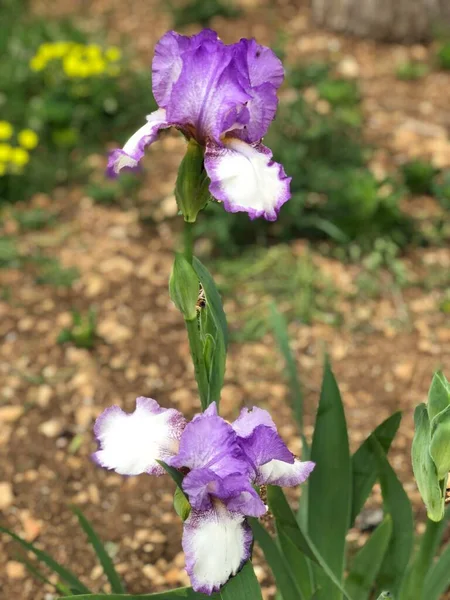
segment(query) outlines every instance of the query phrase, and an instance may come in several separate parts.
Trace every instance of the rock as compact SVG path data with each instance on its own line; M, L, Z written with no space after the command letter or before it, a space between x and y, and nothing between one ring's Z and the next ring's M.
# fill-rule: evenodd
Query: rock
M0 407L0 423L14 423L22 416L24 412L24 407L20 406L9 405L7 406Z
M20 562L16 561L8 561L6 565L6 573L8 578L16 580L25 578L26 573L25 565Z
M56 419L52 419L40 424L37 430L46 437L49 438L55 438L59 436L63 430L63 425L60 420Z
M340 62L337 67L337 72L341 75L346 78L352 79L358 77L360 73L360 68L358 63L354 57L350 56L345 56Z
M32 542L38 537L42 530L43 526L43 521L34 518L31 514L29 510L22 510L19 515L21 520L24 531L24 536L27 541Z
M36 403L42 408L48 407L52 394L52 390L51 386L45 384L38 387L36 398Z
M161 585L165 584L165 579L156 567L150 564L146 564L142 569L144 576L151 580L154 585Z
M98 330L99 334L106 342L111 344L120 343L128 340L132 338L133 334L130 328L126 327L122 325L112 318L108 318L100 322L98 326Z
M7 482L0 482L0 510L4 510L8 508L13 504L14 500L13 490L11 483Z

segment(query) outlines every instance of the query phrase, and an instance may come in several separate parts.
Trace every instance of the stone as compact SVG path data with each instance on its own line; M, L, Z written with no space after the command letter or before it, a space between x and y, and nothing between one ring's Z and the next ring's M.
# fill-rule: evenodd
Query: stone
M13 491L11 483L7 482L0 482L0 510L5 510L11 506L14 502L14 498Z
M0 407L0 423L14 423L22 416L24 412L24 408L22 406L10 405Z
M6 574L9 579L17 580L25 578L26 572L25 565L20 562L16 561L8 561L6 565Z
M56 419L52 419L39 425L38 430L41 434L48 438L55 438L59 436L63 430L63 425L60 420Z

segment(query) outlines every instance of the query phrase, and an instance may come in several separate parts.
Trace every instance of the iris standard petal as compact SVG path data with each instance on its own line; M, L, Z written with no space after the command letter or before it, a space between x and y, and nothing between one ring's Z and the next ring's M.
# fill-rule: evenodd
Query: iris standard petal
M237 437L231 426L219 416L207 416L203 415L198 416L186 426L180 441L179 453L170 460L170 465L179 468L185 467L192 470L205 468L211 470L222 478L233 473L246 473L249 469L249 464L238 442Z
M253 88L259 86L264 83L271 83L275 88L279 88L283 81L284 77L284 69L281 61L271 49L265 46L260 45L253 39L241 39L237 46L237 55L241 62L245 61L250 84Z
M261 425L272 428L272 429L276 430L276 426L269 412L258 407L252 407L251 409L244 407L241 411L239 417L232 423L232 427L239 437L247 437L251 435L256 428Z
M145 147L149 145L155 141L160 130L172 126L166 119L166 111L161 108L147 116L147 123L131 136L122 149L117 149L110 153L107 170L108 176L115 177L123 168L135 169L145 152Z
M258 485L276 485L286 487L292 487L303 483L308 477L315 467L315 463L308 461L303 462L295 458L295 462L292 464L278 460L273 460L258 468L258 473L255 482Z
M239 442L246 456L256 468L261 466L275 459L279 461L283 461L287 463L294 463L294 456L289 450L277 431L263 425L256 427L250 436L245 438L240 438Z
M272 161L272 154L270 150L261 144L255 145L248 144L241 140L229 138L224 140L224 147L211 143L207 145L205 155L205 167L211 181L210 191L214 198L224 202L225 209L229 212L247 212L251 219L262 216L271 221L276 220L280 208L290 197L290 184L291 178L286 176L284 169L281 165Z
M176 409L162 409L154 399L139 397L136 401L136 409L132 414L126 413L118 406L113 406L107 409L97 418L94 428L94 432L99 444L99 450L93 454L93 458L99 465L123 475L137 475L143 473L162 475L165 471L155 460L161 460L168 461L178 450L179 441L186 424L184 417Z
M206 40L195 49L186 51L182 55L182 69L177 81L172 88L170 100L167 106L167 117L169 121L175 121L192 133L199 143L204 144L207 139L213 139L219 142L222 134L226 131L232 129L234 122L241 123L241 115L245 102L251 100L251 96L245 92L239 81L239 75L232 61L233 53L231 46L226 46L218 41Z
M186 569L190 577L193 590L210 595L226 583L230 577L234 576L249 558L252 541L251 531L242 514L229 511L221 501L216 501L211 509L207 511L198 511L193 509L184 524L182 543L186 558Z

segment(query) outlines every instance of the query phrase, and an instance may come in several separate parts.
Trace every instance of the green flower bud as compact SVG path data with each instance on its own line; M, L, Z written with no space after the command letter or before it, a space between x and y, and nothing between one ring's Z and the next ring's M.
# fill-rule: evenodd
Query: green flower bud
M182 490L177 486L175 491L173 503L174 504L174 508L176 512L183 522L188 518L191 511L191 506L186 496Z
M450 385L443 374L438 371L434 375L428 394L428 413L430 422L442 411L446 409L450 404Z
M210 199L209 188L209 179L204 168L204 150L195 140L191 139L188 143L186 153L180 165L177 178L175 190L175 194L178 206L186 221L191 223L195 222L199 211L203 209Z
M169 293L172 300L177 308L183 314L185 321L191 321L195 319L197 314L197 304L199 293L199 281L196 273L192 266L183 255L176 253L169 284Z
M444 479L450 470L450 406L439 413L431 422L431 435L430 454L436 467L439 481L440 480Z
M444 486L441 486L438 477L436 467L431 457L429 448L431 439L430 430L430 422L425 404L420 404L416 409L414 414L415 430L412 448L412 462L414 474L420 493L427 509L427 513L429 518L434 521L439 521L443 518L445 505L444 496Z

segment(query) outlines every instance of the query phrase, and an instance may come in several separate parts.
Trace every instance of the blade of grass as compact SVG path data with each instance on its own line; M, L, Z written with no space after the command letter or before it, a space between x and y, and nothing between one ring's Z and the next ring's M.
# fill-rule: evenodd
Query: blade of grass
M111 559L91 524L78 507L72 505L71 509L77 517L79 522L94 550L102 566L104 572L111 586L111 590L115 593L126 593L120 578L115 569Z

